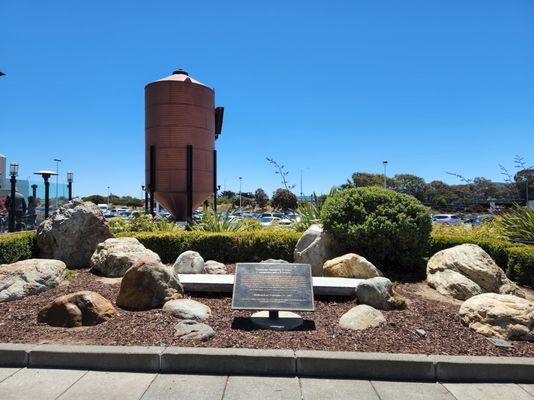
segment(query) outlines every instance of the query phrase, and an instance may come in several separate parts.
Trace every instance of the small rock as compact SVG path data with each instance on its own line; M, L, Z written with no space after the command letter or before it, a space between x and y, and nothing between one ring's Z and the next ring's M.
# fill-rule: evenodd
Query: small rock
M40 293L55 287L59 285L64 275L66 268L65 263L59 260L47 259L28 259L10 264L4 264L0 265L0 302L16 300L21 299L29 295Z
M461 305L459 312L462 324L482 335L491 337L494 336L507 340L519 340L534 341L534 303L522 298L516 296L491 293L484 293L470 298Z
M416 329L416 333L421 337L426 337L427 335L427 334L426 330L422 329Z
M227 274L226 264L221 263L213 260L209 260L205 262L204 271L204 273L211 274Z
M332 277L355 278L365 279L382 276L381 271L373 265L373 264L363 257L353 253L351 253L326 261L323 266L323 275L327 277Z
M370 306L362 304L363 305L357 305L341 316L339 323L342 329L361 330L378 326L386 321L382 313L374 308Z
M179 255L173 266L176 273L191 274L198 274L203 273L205 264L203 259L198 252L192 251L186 251Z
M199 302L189 299L178 299L166 302L163 307L163 311L169 312L169 313L178 318L188 320L196 320L203 321L208 319L211 315L211 309L207 306Z
M184 320L175 325L175 336L179 337L183 340L198 340L205 341L209 339L214 336L214 331L209 325L192 320Z
M511 343L507 341L497 337L486 337L486 340L493 345L497 347L504 348L509 348L513 347Z
M122 308L130 310L146 310L160 307L168 301L179 297L183 292L183 288L177 276L172 267L168 267L156 261L152 257L147 257L139 260L127 271L122 279L120 289L117 298L117 305Z
M402 309L406 307L406 299L393 291L393 286L390 280L384 277L376 277L364 280L356 286L356 295L359 304L366 304L379 309L385 310Z
M91 258L91 265L92 269L97 271L103 275L109 277L122 277L125 273L135 262L143 257L152 257L157 263L161 261L159 255L143 246L136 238L124 237L119 238L110 238L99 244L96 249Z
M105 298L96 292L88 291L82 291L62 296L57 298L38 312L38 322L45 323L52 326L61 327L68 327L91 326L99 324L108 320L116 315L116 311L112 304Z
M286 264L290 262L287 261L282 259L268 259L260 262L261 263L273 263L277 264L284 263Z

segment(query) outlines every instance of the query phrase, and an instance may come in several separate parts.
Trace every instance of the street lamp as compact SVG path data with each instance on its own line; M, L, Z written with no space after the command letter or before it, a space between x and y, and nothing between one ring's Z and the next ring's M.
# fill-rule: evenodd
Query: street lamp
M108 208L110 208L110 188L111 187L107 186L108 194L108 199L107 204L108 202Z
M240 213L242 210L242 179L244 178L240 177L239 178L239 205Z
M387 177L386 170L388 162L389 161L385 160L383 161L384 171L384 188L387 189Z
M70 171L67 172L68 191L68 200L71 201L72 199L72 189L73 177L73 173Z
M18 163L10 163L10 175L11 177L10 182L11 186L10 195L10 206L9 215L8 228L9 232L15 232L15 224L16 202L16 179L18 172L19 167Z
M56 208L57 208L59 203L58 194L59 176L59 164L62 160L56 158L52 160L55 162L56 162L56 191L55 195L56 199Z
M43 178L45 187L45 219L48 218L49 212L49 189L50 185L49 178L58 174L57 173L52 171L46 170L42 170L34 172L34 174L39 175Z
M149 204L148 191L146 189L145 185L143 185L141 186L143 193L144 191L144 208L145 212L148 212L148 202Z

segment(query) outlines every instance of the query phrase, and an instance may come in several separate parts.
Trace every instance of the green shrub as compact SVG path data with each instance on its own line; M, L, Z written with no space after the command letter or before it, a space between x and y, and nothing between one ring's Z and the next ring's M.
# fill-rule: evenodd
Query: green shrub
M30 232L11 233L1 234L0 237L0 264L6 264L15 262L21 260L37 257L37 250L36 233L32 231Z
M508 259L508 254L507 250L512 246L517 246L517 244L501 239L488 237L486 238L478 236L465 234L461 235L444 234L432 232L430 242L430 247L429 256L433 255L439 251L459 245L467 243L470 243L478 245L487 252L500 267L506 270Z
M431 229L431 221L429 212L418 200L411 196L376 187L348 188L333 194L327 198L321 212L321 217L326 231L331 233L340 247L340 252L355 252L367 258L380 268L392 271L399 271L418 270L422 265L423 257L428 253L428 245Z
M508 249L508 256L507 275L512 279L520 284L534 288L534 246L519 246L517 247L512 247Z
M243 232L217 232L187 231L167 233L157 232L142 232L122 233L118 236L128 236L137 238L141 243L158 254L164 263L172 263L183 251L192 250L199 252L206 261L211 259L226 263L259 261L270 258L283 259L292 262L294 248L301 234L291 230L281 229L270 229L261 231Z

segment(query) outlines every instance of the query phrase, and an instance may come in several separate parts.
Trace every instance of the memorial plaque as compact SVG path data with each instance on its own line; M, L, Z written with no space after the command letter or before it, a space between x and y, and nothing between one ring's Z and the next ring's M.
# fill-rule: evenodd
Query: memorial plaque
M299 311L314 311L313 285L310 264L263 263L237 263L232 301L232 309L254 310Z

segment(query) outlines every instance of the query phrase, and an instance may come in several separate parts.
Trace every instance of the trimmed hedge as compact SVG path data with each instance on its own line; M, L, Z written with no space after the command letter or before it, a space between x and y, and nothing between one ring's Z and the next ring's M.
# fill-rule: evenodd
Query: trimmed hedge
M509 278L520 284L534 288L534 246L530 245L523 245L500 239L484 238L466 235L452 235L431 233L429 257L439 251L459 245L469 243L478 245L486 251L493 259L507 274Z
M38 252L37 245L37 237L36 232L32 231L28 232L23 232L0 234L0 264L7 264L26 259L37 257Z
M508 249L508 255L507 274L510 278L519 283L534 288L534 246L519 246L517 247L512 247Z
M225 263L262 261L269 258L282 259L293 262L293 252L296 244L302 233L286 230L263 230L265 231L211 233L207 232L188 231L174 232L142 232L122 233L116 236L135 237L146 247L157 253L164 263L172 263L184 251L191 250L199 252L205 260L214 260Z

